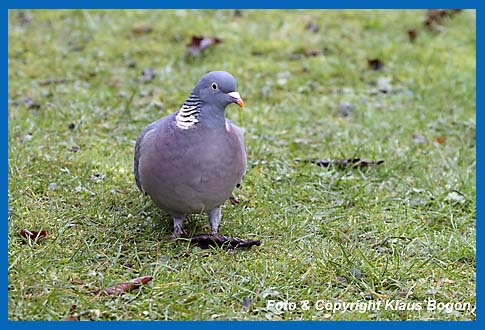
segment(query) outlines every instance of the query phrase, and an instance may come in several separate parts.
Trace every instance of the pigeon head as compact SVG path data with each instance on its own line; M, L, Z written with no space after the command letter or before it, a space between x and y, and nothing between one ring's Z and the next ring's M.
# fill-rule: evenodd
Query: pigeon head
M205 103L216 107L220 109L225 109L226 106L232 103L237 103L240 107L244 107L244 103L238 92L236 92L236 80L230 73L223 71L214 71L206 74L199 80L192 93L196 95Z

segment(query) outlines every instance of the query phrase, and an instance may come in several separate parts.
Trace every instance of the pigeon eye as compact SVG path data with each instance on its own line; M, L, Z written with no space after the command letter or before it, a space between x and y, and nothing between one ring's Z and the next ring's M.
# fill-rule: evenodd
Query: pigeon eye
M218 87L216 83L214 81L211 85L211 87L213 90L217 90Z

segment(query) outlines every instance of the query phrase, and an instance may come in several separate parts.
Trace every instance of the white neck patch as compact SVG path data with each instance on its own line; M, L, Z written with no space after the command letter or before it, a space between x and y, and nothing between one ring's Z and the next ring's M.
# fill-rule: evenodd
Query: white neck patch
M178 112L175 118L177 127L181 128L182 129L188 129L192 128L199 122L198 118L200 114L200 111L197 106L187 107L189 106L184 105Z
M184 129L188 129L192 128L199 122L198 117L199 119L200 111L199 106L201 105L201 101L195 94L191 93L188 99L184 103L177 113L176 118L176 124L178 128Z

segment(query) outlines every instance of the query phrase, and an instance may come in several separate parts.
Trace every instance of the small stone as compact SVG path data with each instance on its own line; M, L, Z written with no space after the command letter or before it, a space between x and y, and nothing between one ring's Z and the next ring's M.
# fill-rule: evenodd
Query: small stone
M353 104L349 102L341 102L338 107L339 109L337 113L337 116L340 117L347 117L353 112L355 108L354 104Z
M464 196L455 191L453 191L449 193L446 198L447 201L461 204L465 203L466 200Z
M243 298L243 303L242 301L243 307L248 308L250 307L251 302L251 298L247 297Z
M382 93L387 93L391 92L392 88L391 84L392 78L388 77L379 77L377 80L377 84L378 90Z
M359 279L362 277L362 273L360 269L356 268L352 268L350 271L350 274L356 278Z

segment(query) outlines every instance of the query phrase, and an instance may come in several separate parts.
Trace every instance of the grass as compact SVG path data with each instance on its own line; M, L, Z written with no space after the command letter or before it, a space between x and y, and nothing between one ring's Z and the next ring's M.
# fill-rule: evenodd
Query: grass
M8 317L12 320L60 320L75 314L82 319L117 320L265 320L368 320L475 320L474 309L427 310L426 301L475 304L476 264L475 49L475 11L462 11L430 32L421 27L425 11L242 11L242 17L234 17L233 11L127 11L42 10L9 12L9 222ZM241 111L231 106L227 115L247 132L248 169L242 189L236 191L240 205L224 205L220 234L263 240L262 246L243 251L205 250L170 240L172 221L137 190L132 172L133 144L143 126L178 109L201 74L218 69L228 70L238 79L238 89L248 107ZM422 310L383 308L340 311L317 310L313 305L318 300L334 303L398 302L423 306ZM386 161L381 165L368 168L323 168L295 161L299 158L345 159L353 156ZM93 296L88 292L145 275L154 276L153 282L122 296ZM195 33L224 39L198 58L186 58L186 45ZM194 215L185 223L191 233L208 232L208 219ZM19 234L22 228L47 231L47 238L37 243L23 239ZM296 310L282 312L267 306L269 301L298 303ZM377 71L369 70L366 59L382 59L385 69ZM152 81L140 82L141 71L151 67L157 74ZM419 31L415 42L409 42L406 31L413 26ZM152 33L134 34L133 27L152 27ZM315 34L304 27L311 20L321 27ZM311 50L324 52L319 56L294 56ZM301 300L310 300L312 309L300 309Z

